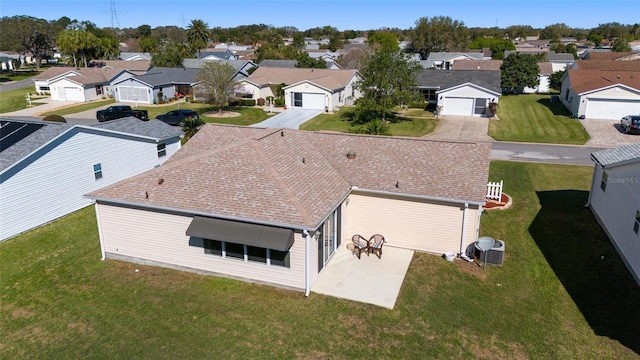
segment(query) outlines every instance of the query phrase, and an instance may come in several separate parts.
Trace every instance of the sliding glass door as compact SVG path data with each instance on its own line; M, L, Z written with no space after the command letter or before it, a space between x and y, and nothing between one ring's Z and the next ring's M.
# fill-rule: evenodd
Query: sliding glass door
M318 231L318 272L320 272L333 254L340 244L341 233L340 229L341 219L341 207L338 207L326 220L320 227Z

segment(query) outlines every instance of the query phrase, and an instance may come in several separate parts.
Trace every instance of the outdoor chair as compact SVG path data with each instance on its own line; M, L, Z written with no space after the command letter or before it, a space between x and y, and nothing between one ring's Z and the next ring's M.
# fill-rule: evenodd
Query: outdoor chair
M369 251L375 255L377 254L378 258L381 258L383 244L386 242L385 237L379 234L376 234L372 236L371 237L368 242Z
M355 245L354 252L358 257L360 260L361 254L362 252L366 252L367 256L369 256L369 250L368 241L362 236L358 234L352 236L352 241Z

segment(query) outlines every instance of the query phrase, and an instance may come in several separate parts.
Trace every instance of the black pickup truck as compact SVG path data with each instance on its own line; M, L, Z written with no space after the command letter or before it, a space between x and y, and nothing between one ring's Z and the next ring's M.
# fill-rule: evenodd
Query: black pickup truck
M147 110L132 110L131 106L123 105L116 105L108 107L107 109L97 111L96 116L97 120L100 122L117 119L125 117L133 116L141 120L145 121L149 120Z

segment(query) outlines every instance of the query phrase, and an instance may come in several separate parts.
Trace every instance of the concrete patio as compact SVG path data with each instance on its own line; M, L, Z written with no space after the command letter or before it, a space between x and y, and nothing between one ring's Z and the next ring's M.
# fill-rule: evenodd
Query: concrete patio
M387 246L383 247L383 253L380 259L375 255L362 253L361 260L346 247L351 241L345 241L330 260L316 282L311 288L312 292L354 301L371 304L390 309L394 307L406 273L413 257L414 251Z

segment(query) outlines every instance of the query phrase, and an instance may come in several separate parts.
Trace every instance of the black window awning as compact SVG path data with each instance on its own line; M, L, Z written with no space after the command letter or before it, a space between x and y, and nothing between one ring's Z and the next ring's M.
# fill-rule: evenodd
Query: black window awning
M293 230L289 229L246 223L219 219L194 216L193 220L186 231L186 235L201 238L241 244L257 247L272 249L280 251L288 251L294 242Z

